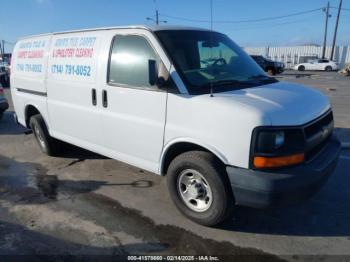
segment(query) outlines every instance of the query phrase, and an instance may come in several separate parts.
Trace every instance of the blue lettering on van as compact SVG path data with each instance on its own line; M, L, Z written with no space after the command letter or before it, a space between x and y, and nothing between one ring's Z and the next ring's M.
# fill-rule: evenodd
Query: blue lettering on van
M57 64L53 64L51 67L51 72L52 74L63 75L70 75L79 76L90 77L91 75L91 66L81 65L68 65L70 64L65 65Z
M16 70L20 72L24 72L41 73L42 71L42 64L16 64Z
M95 37L69 37L71 38L65 37L67 38L62 38L56 39L54 43L54 47L60 47L60 48L69 46L72 47L93 47L95 44L97 38Z
M79 42L79 46L82 47L93 47L95 43L96 39L96 37L82 37Z
M62 74L63 72L63 65L59 65L55 64L51 66L51 70L52 74Z
M34 40L36 41L21 42L19 45L19 49L33 49L44 48L46 45L46 40Z

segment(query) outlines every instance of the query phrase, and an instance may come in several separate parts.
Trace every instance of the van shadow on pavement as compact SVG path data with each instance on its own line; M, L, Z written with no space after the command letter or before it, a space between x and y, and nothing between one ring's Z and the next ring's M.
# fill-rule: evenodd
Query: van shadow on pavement
M14 112L12 111L6 111L3 116L3 117L0 121L0 135L13 135L32 134L31 130L26 128L19 124L16 124L13 116ZM77 159L81 161L87 159L109 159L106 157L98 154L81 148L75 146L64 142L62 142L62 151L59 156L60 157Z
M30 132L30 130L20 125L18 125L15 123L14 116L14 112L12 111L5 111L1 120L0 121L0 135L16 135L28 133Z
M12 199L16 202L23 204L42 204L54 200L62 198L72 197L78 194L83 194L95 191L103 186L128 186L136 188L148 188L153 186L153 182L149 180L135 180L122 183L109 183L105 181L89 180L64 180L58 179L56 175L46 175L47 170L42 166L38 164L24 163L20 163L6 157L0 155L0 199L3 198L8 200Z

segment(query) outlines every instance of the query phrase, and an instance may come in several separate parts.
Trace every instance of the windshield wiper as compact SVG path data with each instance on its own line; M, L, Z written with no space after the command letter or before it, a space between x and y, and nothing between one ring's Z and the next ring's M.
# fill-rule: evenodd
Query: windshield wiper
M199 89L206 88L210 89L211 88L216 89L216 90L221 88L228 87L231 89L238 89L257 86L264 84L277 82L279 81L275 79L264 75L258 75L260 76L255 76L251 77L246 80L237 80L233 79L219 80L205 83L205 84L197 86Z
M258 75L254 75L248 78L251 80L251 79L256 80L266 79L270 79L272 78L266 75L260 74Z
M278 82L278 80L272 77L268 77L270 76L259 74L261 75L254 75L250 77L249 76L249 80L253 80L262 81L264 83L273 83Z
M198 86L198 88L210 88L212 87L213 89L223 87L230 87L235 89L239 89L243 87L248 87L253 85L254 83L250 81L245 81L235 80L231 79L233 80L220 80L216 81L208 82L202 85Z
M231 85L243 86L250 85L251 83L247 81L236 80L230 79L232 80L222 80L214 81L210 83L206 83L210 86L212 83L213 87L220 86L233 86Z

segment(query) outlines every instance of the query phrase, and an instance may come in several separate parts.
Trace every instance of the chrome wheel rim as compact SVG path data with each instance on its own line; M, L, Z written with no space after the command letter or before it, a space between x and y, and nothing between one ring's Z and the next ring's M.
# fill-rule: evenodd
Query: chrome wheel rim
M182 171L179 176L177 185L178 191L183 201L186 205L188 207L192 210L198 212L203 212L207 211L210 207L213 199L212 195L212 191L210 185L201 173L193 169L187 169Z
M35 135L38 141L40 146L44 149L46 148L46 146L42 135L38 127L36 126L34 126L34 129Z

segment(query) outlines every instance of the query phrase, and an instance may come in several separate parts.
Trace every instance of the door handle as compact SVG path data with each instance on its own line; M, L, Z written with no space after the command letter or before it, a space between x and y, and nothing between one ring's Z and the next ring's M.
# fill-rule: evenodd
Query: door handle
M92 99L92 103L95 107L97 103L96 89L93 88L91 91Z
M108 105L108 101L107 92L108 91L104 90L102 92L102 102L104 108L105 106L105 109Z

